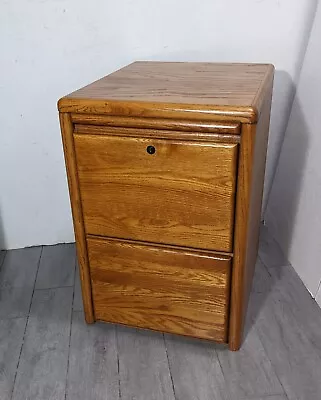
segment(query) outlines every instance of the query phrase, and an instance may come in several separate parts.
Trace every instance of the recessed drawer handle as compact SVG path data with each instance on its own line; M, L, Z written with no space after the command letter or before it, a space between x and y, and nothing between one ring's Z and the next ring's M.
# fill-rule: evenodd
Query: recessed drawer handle
M148 154L152 154L151 155L155 153L156 151L155 147L151 145L148 145L146 150Z

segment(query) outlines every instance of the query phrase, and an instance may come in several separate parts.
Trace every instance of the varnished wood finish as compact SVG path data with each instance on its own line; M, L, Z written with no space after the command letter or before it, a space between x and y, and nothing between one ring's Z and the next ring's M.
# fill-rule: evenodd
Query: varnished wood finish
M179 140L195 142L205 141L219 143L240 143L240 135L238 134L205 132L201 131L187 132L189 131L177 131L154 129L142 129L127 127L119 127L99 126L75 124L74 127L74 132L78 134L103 135L112 136L132 137L137 138L147 138L160 139Z
M234 206L236 180L237 144L199 143L120 137L81 135L75 135L75 146L86 233L107 236L170 244L228 252L232 252L233 236ZM155 154L148 154L146 148L151 145L156 149Z
M267 64L235 64L136 62L59 100L62 131L81 274L82 289L87 322L94 322L93 305L99 319L223 341L227 341L231 350L239 350L257 252L257 248L274 68ZM217 286L217 270L224 278L224 289ZM156 154L146 154L147 146L155 146ZM213 287L204 285L203 278L212 282ZM167 295L168 308L161 306ZM87 240L90 245L90 260L88 260ZM180 272L176 276L169 271Z
M119 127L161 130L161 131L172 130L177 134L179 131L194 132L192 133L198 132L228 134L240 134L241 123L235 123L208 121L199 121L179 120L142 118L122 117L103 115L79 114L71 114L72 123L86 125L93 125L115 127ZM192 138L193 134L188 136Z
M264 97L266 83L273 71L273 66L266 64L236 64L145 62L136 62L61 99L58 104L59 110L63 112L97 114L104 114L117 116L186 119L201 120L234 121L252 123L256 122L260 114L262 101Z
M254 271L258 248L259 232L265 168L266 153L267 147L269 127L273 76L271 76L269 85L266 92L266 96L261 117L257 125L244 124L242 129L238 173L238 183L236 209L235 234L233 267L231 301L230 323L229 334L229 346L231 350L238 350L241 344L243 328L246 312Z
M0 400L36 399L67 400L132 400L134 396L141 400L173 400L171 393L173 387L176 400L321 400L320 360L321 354L321 310L291 266L286 264L276 243L264 228L261 243L260 254L265 264L257 261L247 322L246 337L239 352L229 352L224 345L215 345L210 341L190 339L175 335L165 335L165 343L161 334L109 324L86 325L82 312L73 312L72 322L70 318L72 295L72 288L62 289L34 290L31 310L22 318L11 318L16 304L8 302L7 314L2 313L0 321ZM14 286L27 277L28 285L34 288L36 275L24 271L24 261L28 259L38 265L41 248L25 248L17 250L7 250L3 267ZM55 263L50 263L51 272L43 261L39 266L39 274L43 267L51 278L55 275ZM61 244L57 246L63 254L66 244ZM2 287L0 299L0 310L2 310ZM73 268L73 262L69 261L68 269ZM29 304L29 295L24 299Z
M159 330L226 342L227 334L228 308L230 272L230 256L215 256L209 253L200 255L196 252L188 251L177 251L113 240L94 238L87 238L92 281L95 312L96 318L100 320Z
M233 253L227 252L220 252L203 249L191 248L187 248L182 246L172 245L157 243L152 243L145 241L140 241L128 239L121 239L122 243L127 243L130 245L153 246L154 249L159 248L160 250L164 250L181 251L186 252L186 251L195 253L200 256L204 255L206 256L211 255L214 257L233 257ZM105 238L95 235L87 234L87 238L90 239ZM108 237L107 239L110 241L119 241L119 238Z
M134 101L119 101L115 100L102 102L101 100L87 99L80 99L65 97L58 102L58 107L61 112L68 113L79 113L83 114L87 113L92 115L101 114L139 118L161 118L197 121L204 119L208 121L222 122L226 121L248 123L256 123L258 117L256 109L252 107L222 106L204 105L200 108L198 104L168 104L156 102L155 103Z
M69 114L64 113L60 113L60 121L65 158L68 182L71 201L73 219L79 266L79 270L81 281L82 294L84 306L85 317L87 323L93 323L95 320L93 309L92 300L91 284L86 243L84 228L82 205L79 191L77 166L75 156L73 134L73 126Z

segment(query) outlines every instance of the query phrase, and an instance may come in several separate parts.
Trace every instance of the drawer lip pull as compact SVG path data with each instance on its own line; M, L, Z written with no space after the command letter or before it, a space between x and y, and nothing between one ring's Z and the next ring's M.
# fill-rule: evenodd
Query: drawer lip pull
M161 130L189 132L217 133L231 135L240 135L241 131L241 124L239 121L235 122L234 121L204 120L197 121L186 119L151 118L135 117L124 117L95 114L71 113L72 123L80 125L103 126L107 128L128 128Z
M179 334L224 342L227 343L231 268L231 258L212 255L205 256L197 252L193 253L144 245L87 236L87 244L89 256L96 319L102 321Z
M91 239L98 241L106 241L126 244L131 245L151 247L157 248L161 250L168 251L173 251L177 253L182 252L186 254L196 254L200 256L209 257L214 257L218 260L232 260L234 256L234 252L224 252L214 249L206 249L174 245L166 243L161 243L151 242L120 237L104 236L93 234L87 233L86 238L90 240Z
M218 133L199 131L195 128L193 132L178 130L168 130L146 129L127 127L117 127L98 125L84 125L75 123L74 128L74 135L90 135L103 136L144 138L145 139L155 139L178 140L192 142L226 143L231 143L240 144L240 135L236 134L226 133L222 132Z

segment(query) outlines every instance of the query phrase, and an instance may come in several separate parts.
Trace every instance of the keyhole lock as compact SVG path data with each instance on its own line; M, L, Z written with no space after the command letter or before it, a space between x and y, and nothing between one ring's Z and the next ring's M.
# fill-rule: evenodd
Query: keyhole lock
M152 154L151 155L155 153L156 151L155 147L151 145L148 145L146 150L148 154Z

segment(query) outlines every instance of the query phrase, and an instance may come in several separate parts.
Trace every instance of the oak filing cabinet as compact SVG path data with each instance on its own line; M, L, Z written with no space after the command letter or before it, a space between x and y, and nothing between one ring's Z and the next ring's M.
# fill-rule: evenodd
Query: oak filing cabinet
M231 350L238 350L241 344L243 326L257 254L259 229L274 68L266 64L169 63L162 62L136 62L59 100L58 104L73 216L86 322L91 323L97 320L209 339L228 344Z

